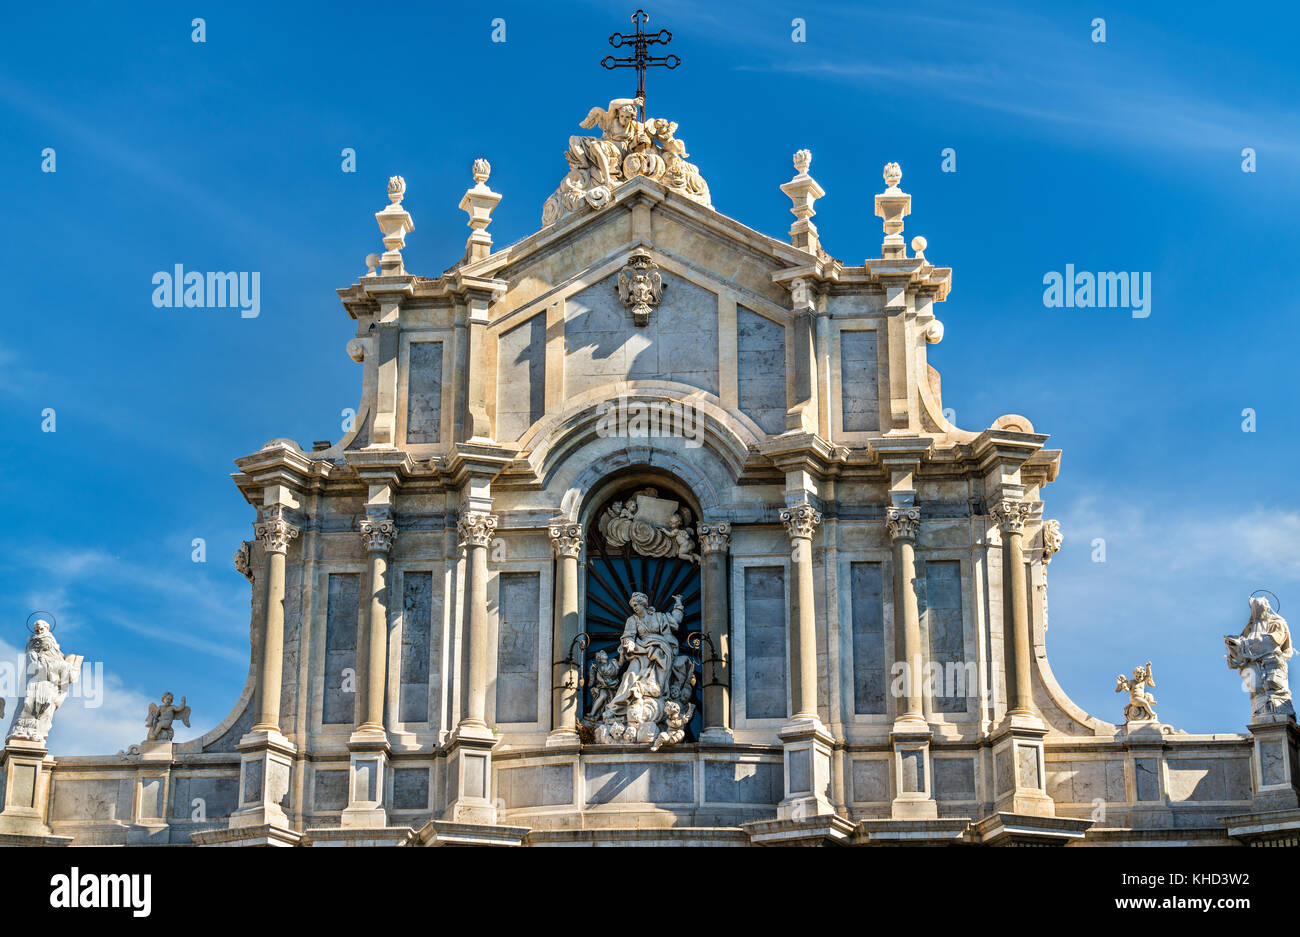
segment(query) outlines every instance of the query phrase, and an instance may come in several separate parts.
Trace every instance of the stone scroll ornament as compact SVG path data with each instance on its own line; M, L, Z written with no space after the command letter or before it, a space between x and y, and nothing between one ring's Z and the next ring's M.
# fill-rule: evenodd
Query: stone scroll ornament
M1289 684L1288 660L1294 653L1288 622L1272 609L1265 596L1250 596L1250 618L1239 635L1228 635L1223 638L1227 649L1226 660L1228 667L1240 671L1244 686L1250 694L1253 716L1278 715L1295 715Z
M610 102L607 108L593 107L580 127L601 130L601 137L571 136L565 157L570 169L558 188L545 202L542 215L542 226L549 226L572 213L603 208L611 201L618 186L642 175L649 177L686 197L707 207L711 207L708 187L697 167L687 162L684 142L674 136L678 124L661 118L637 120L638 109L643 103L641 98L620 98Z
M616 657L611 659L606 651L598 651L588 673L592 701L583 723L597 744L650 744L651 750L682 741L695 708L691 699L696 681L694 660L679 651L678 631L685 613L681 595L673 596L674 607L666 613L655 610L644 593L635 592L628 599L632 614L627 618Z
M1129 702L1124 708L1125 722L1148 722L1158 720L1154 708L1158 701L1146 691L1146 687L1154 686L1152 665L1149 661L1145 666L1139 666L1134 669L1131 679L1118 674L1116 689L1116 693L1129 692Z
M610 547L630 546L635 552L647 557L674 557L697 564L699 560L690 528L692 513L689 508L674 501L658 497L658 489L646 488L639 491L628 501L615 501L598 519L598 529Z
M39 618L34 624L25 648L25 672L27 679L24 698L13 720L6 738L28 740L44 743L50 731L55 713L63 703L71 687L79 678L83 659L80 655L64 654L54 637L49 622Z

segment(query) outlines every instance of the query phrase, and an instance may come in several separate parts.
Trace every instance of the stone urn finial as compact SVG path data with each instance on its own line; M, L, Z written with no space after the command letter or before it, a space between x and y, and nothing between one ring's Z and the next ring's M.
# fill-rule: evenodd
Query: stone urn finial
M486 183L490 177L491 169L491 164L487 159L481 158L476 158L473 163L472 168L472 177L476 183Z
M883 177L887 186L891 188L896 188L901 181L902 173L900 165L895 162L891 162L885 165L883 172Z
M807 173L811 163L812 153L807 149L800 149L794 154L793 161L794 167L798 173L803 174Z
M399 175L391 176L388 182L388 196L392 204L396 205L400 205L404 197L406 186L404 179Z

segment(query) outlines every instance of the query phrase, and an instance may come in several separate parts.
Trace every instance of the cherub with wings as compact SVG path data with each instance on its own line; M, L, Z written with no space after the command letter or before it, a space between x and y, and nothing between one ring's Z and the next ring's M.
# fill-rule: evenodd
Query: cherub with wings
M1154 686L1152 664L1149 660L1145 667L1140 666L1134 669L1131 679L1125 678L1122 674L1117 676L1116 693L1129 692L1130 701L1124 708L1125 722L1157 720L1154 707L1158 702L1146 691L1145 687Z
M148 729L148 741L169 741L173 739L174 733L172 726L173 720L178 719L189 729L191 710L183 696L179 706L173 705L174 696L169 692L165 692L161 699L161 705L150 702L146 725Z

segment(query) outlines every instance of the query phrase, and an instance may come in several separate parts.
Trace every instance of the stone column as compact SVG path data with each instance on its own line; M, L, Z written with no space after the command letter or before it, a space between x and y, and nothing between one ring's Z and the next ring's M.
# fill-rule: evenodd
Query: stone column
M790 612L790 657L791 699L794 712L791 717L793 721L817 719L815 617L812 562L812 538L815 528L821 521L821 514L805 501L781 511L780 517L791 540L791 560L792 574Z
M1031 641L1028 611L1027 585L1023 560L1023 536L1025 523L1032 507L1024 501L1004 498L992 508L1001 528L1003 545L1004 643L1006 660L1007 692L1010 713L1030 715L1036 713L1032 695L1031 672Z
M449 745L447 770L450 797L442 819L471 824L494 824L497 818L496 807L491 798L491 752L497 741L486 722L487 652L487 551L499 522L496 516L481 510L465 510L457 526L466 552L469 579L466 601L466 619L463 639L468 646L466 683L467 687L466 709Z
M905 691L899 701L902 710L896 713L896 721L925 723L923 708L924 655L922 649L916 581L915 544L920 522L919 508L907 505L891 505L886 512L886 524L893 548L893 573L895 653L901 648Z
M386 685L388 613L387 560L397 533L388 508L372 508L360 525L360 531L368 554L370 578L370 601L365 621L365 643L357 657L364 679L359 681L364 695L361 701L360 724L349 739L349 785L348 805L342 813L340 824L346 828L381 828L387 825L385 802L386 773L390 749L384 725L384 706Z
M565 523L550 525L549 533L557 564L556 585L553 618L553 656L552 725L547 744L572 744L577 742L577 721L581 690L580 683L581 661L573 662L567 659L579 630L578 603L578 565L583 543L581 525Z
M895 655L901 650L901 660L903 691L898 699L891 736L895 793L891 806L891 820L931 820L938 816L933 786L933 767L930 748L932 733L925 716L923 691L926 674L926 654L921 641L915 548L920 524L920 512L907 493L903 500L886 508L886 526L893 546L893 576Z
M814 596L812 562L812 538L815 527L821 522L821 514L805 501L782 510L780 516L791 540L790 638L789 643L791 707L794 711L778 734L783 744L785 794L778 808L778 819L805 822L835 812L829 800L832 737L818 717L816 676L817 670Z
M704 599L703 631L711 644L712 664L704 672L703 707L704 728L701 737L701 741L732 742L730 706L729 640L728 569L727 560L731 525L725 522L700 524L697 528L703 573Z
M283 658L286 554L289 542L298 536L300 530L285 519L286 504L272 501L264 506L254 532L262 542L266 556L265 613L256 702L257 721L237 745L241 755L240 784L237 809L230 815L229 826L233 829L266 827L271 838L296 837L289 830L290 822L283 805L289 792L296 749L279 730Z
M388 611L387 560L396 535L395 524L386 514L371 514L361 522L360 529L368 555L370 578L370 602L367 621L366 676L366 692L360 729L384 733L383 714L386 682Z
M279 714L282 680L284 628L285 571L287 549L290 541L299 535L300 529L285 520L283 505L276 504L264 507L261 520L255 525L255 533L263 544L266 557L266 579L265 620L263 628L257 699L257 719L252 731L279 733Z
M1031 512L1031 505L1018 497L1002 497L991 509L1002 531L1003 611L1004 649L1008 710L1000 731L995 733L993 743L995 811L1023 816L1055 817L1054 803L1045 788L1045 759L1043 739L1047 731L1033 702L1031 676L1032 653L1025 568L1023 561L1023 537L1025 523Z
M471 511L462 515L458 528L467 556L468 573L470 582L467 592L467 615L465 640L468 646L467 707L462 723L486 728L487 635L487 549L491 542L497 526L498 518L485 512Z

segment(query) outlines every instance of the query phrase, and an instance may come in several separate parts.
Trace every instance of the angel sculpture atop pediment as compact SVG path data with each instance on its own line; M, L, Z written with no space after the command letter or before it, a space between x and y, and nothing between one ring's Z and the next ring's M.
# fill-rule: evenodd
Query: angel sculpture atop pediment
M600 137L571 135L565 156L570 171L543 207L543 225L551 225L566 215L586 208L600 209L611 201L615 187L640 175L648 176L695 201L711 207L708 188L695 166L685 161L687 156L684 142L675 137L677 123L661 118L640 121L637 116L644 100L637 98L615 98L605 108L593 107L580 125L585 129L600 129Z
M1146 691L1146 687L1155 686L1151 661L1144 666L1139 666L1134 669L1131 679L1125 678L1122 674L1117 677L1116 693L1129 692L1129 702L1124 709L1125 722L1152 721L1157 719L1154 707L1158 702Z
M186 703L186 699L182 696L179 707L173 704L174 696L169 692L164 692L161 698L161 705L150 702L146 722L149 741L170 741L174 738L173 721L179 719L188 729L191 710Z

